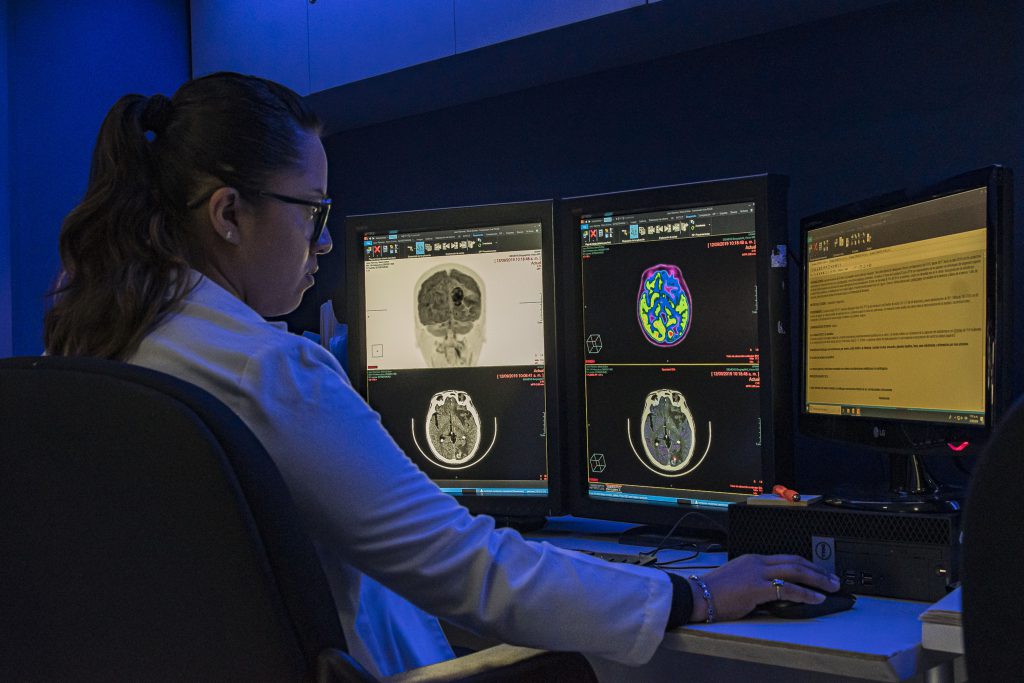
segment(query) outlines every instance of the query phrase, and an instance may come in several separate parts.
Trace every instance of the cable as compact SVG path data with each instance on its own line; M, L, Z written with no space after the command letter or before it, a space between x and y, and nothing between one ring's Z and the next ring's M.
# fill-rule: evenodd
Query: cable
M661 563L655 563L654 566L660 568L664 566L669 566L694 559L699 556L702 552L697 545L691 542L686 542L667 547L666 542L672 538L673 533L684 520L693 517L700 518L724 534L728 534L726 528L712 518L700 512L690 511L679 518L654 549L637 553L641 556L655 557L659 551L681 549L692 547L694 552L690 556ZM709 545L719 545L713 543Z

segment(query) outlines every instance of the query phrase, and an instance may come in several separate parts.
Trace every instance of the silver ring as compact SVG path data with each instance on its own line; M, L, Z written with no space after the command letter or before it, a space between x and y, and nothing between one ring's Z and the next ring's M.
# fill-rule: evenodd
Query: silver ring
M779 578L775 578L771 580L771 585L774 586L776 593L776 599L781 601L781 588L785 585L785 581Z

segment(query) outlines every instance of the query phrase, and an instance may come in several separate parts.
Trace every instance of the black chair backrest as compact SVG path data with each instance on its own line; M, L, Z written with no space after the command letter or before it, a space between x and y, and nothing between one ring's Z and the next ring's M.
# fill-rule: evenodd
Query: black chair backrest
M1020 680L1024 673L1024 650L1019 639L1024 632L1024 594L1021 587L1024 573L1024 498L1020 493L1024 480L1024 397L1003 417L975 466L964 511L962 617L967 672L970 682Z
M324 649L346 647L332 598L312 544L301 529L288 490L263 447L239 418L208 392L164 374L118 362L84 358L35 357L0 360L0 680L307 680L316 677L317 656Z

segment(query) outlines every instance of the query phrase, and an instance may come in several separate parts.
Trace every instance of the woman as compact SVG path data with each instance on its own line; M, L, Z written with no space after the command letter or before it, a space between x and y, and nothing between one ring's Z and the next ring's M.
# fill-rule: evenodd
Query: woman
M205 388L233 409L261 440L286 480L324 565L352 654L374 672L385 675L452 656L436 621L399 597L473 631L509 642L553 649L582 651L637 665L651 658L665 630L685 622L742 617L760 603L777 597L816 603L839 583L800 557L742 557L698 579L673 576L651 569L613 564L524 540L511 529L494 530L493 519L472 516L440 490L405 457L349 383L334 358L318 346L262 320L294 310L313 279L319 255L329 252L327 168L317 117L294 92L266 80L224 72L185 83L172 98L128 95L115 104L101 127L85 198L65 219L60 240L63 274L45 323L46 350L53 355L99 355L155 368Z

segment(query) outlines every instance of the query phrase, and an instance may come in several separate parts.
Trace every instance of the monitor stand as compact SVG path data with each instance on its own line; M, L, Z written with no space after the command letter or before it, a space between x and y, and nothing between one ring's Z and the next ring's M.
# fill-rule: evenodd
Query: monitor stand
M546 517L541 516L492 515L496 528L509 527L521 533L529 533L542 529L547 522Z
M880 496L841 495L826 497L825 502L830 505L851 509L908 513L944 513L960 511L962 503L962 492L940 485L932 478L916 453L891 455L890 464L890 490L888 494Z

